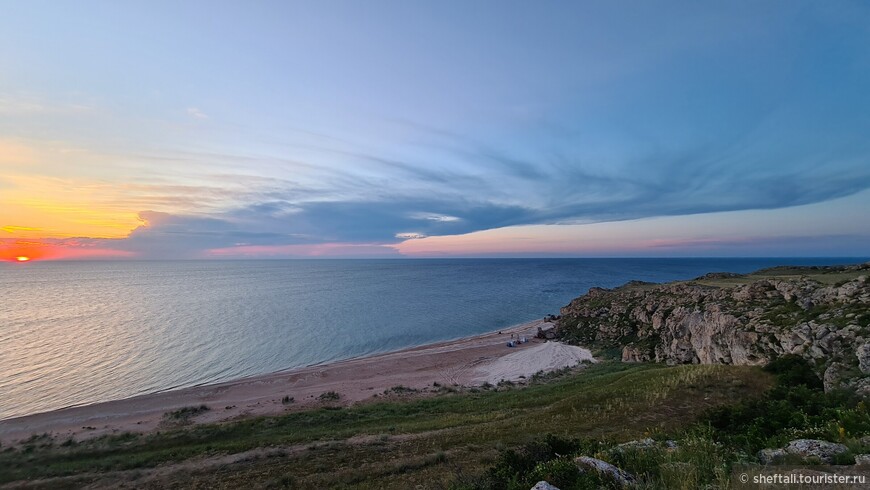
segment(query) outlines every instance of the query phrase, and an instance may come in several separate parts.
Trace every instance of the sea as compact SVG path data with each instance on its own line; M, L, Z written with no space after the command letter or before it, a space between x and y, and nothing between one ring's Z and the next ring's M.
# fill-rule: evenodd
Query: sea
M338 260L148 261L39 262L0 264L0 419L174 389L223 381L389 351L491 331L544 317L593 287L614 287L631 280L658 282L689 279L714 271L745 272L781 264L820 265L861 262L867 259L783 258L659 258L651 259L434 259Z

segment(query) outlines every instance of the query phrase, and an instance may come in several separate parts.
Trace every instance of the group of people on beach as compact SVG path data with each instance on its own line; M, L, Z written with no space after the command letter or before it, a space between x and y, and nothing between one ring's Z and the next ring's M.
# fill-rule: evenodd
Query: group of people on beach
M528 341L526 337L525 336L519 337L515 340L515 334L511 334L511 340L507 343L507 347L515 347L520 344L526 343Z

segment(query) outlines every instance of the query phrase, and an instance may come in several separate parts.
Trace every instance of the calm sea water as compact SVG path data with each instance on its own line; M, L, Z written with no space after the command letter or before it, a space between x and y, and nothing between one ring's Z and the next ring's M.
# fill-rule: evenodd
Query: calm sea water
M9 417L219 381L370 354L489 331L552 314L592 286L613 287L633 279L660 282L694 277L710 271L746 272L778 264L826 264L858 261L845 259L472 259L464 260L330 260L144 262L53 262L0 265L0 419Z

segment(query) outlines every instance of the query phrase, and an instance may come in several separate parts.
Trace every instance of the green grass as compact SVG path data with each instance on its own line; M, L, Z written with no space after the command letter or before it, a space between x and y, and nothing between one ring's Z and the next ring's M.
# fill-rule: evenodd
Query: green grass
M400 487L416 483L449 482L457 471L470 471L486 464L504 447L525 443L547 432L570 438L578 435L626 439L649 432L672 429L696 417L706 409L749 397L757 397L770 386L770 377L757 368L726 366L667 366L607 363L522 388L504 388L406 401L368 404L339 410L323 409L222 424L203 425L140 436L110 436L66 446L48 445L0 453L0 483L28 479L78 475L82 479L129 478L137 472L117 473L123 470L142 470L165 464L267 447L285 447L287 456L237 464L222 468L161 476L154 487L169 485L185 487L231 487L282 481L289 459L294 467L293 481L301 485L365 488ZM50 487L73 480L46 481ZM137 481L136 486L150 485Z

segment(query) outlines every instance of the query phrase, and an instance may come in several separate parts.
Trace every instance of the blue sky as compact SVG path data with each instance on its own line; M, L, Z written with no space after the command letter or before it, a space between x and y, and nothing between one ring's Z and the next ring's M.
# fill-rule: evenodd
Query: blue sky
M136 257L355 256L868 255L870 194L870 5L861 1L629 2L185 2L35 1L8 3L0 20L0 230L0 247L13 254L26 242L58 250L57 257L131 256Z

